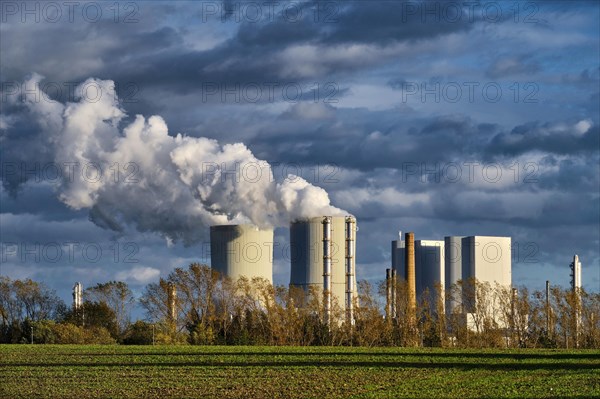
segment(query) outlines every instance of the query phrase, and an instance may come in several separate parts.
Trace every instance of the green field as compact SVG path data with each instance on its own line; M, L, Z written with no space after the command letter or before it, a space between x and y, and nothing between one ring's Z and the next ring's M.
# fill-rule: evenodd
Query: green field
M505 350L464 350L389 348L287 347L116 346L0 345L0 398L191 398L421 398L545 398L556 397L589 398L600 397L600 351L532 350L511 351Z

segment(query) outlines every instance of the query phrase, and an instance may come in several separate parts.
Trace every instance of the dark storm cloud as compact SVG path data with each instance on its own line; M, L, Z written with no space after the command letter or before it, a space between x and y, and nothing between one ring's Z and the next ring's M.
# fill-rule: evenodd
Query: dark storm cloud
M335 20L315 20L313 8L320 7L317 2L308 2L302 6L304 11L300 20L292 22L280 15L271 20L255 22L245 20L232 24L235 34L224 42L211 49L203 51L191 50L183 46L182 31L169 27L151 28L142 18L139 24L116 24L109 20L103 20L93 24L76 24L57 26L55 30L25 35L20 39L29 51L26 59L13 58L11 65L4 65L3 80L20 80L32 63L39 66L37 71L51 80L59 79L62 72L58 64L43 62L49 58L66 58L75 50L80 48L77 73L68 75L70 79L83 80L92 74L101 78L110 78L119 82L133 82L146 89L156 86L183 93L202 89L205 82L217 83L280 82L301 81L331 73L340 74L366 68L386 61L385 57L368 59L358 56L339 56L314 60L314 64L323 64L308 76L286 66L293 61L282 56L283 51L297 45L312 45L317 54L337 45L342 53L349 45L362 44L381 50L396 43L410 41L432 39L442 35L469 30L474 24L463 18L455 22L436 21L434 17L423 21L419 12L407 12L405 2L386 2L381 6L366 6L360 2L348 3L334 2L337 11ZM74 34L76 38L71 41L57 40ZM17 27L18 32L25 29L22 25Z
M2 114L11 116L10 126L5 129L0 129L0 140L1 144L0 153L0 175L3 186L11 196L16 197L20 185L31 179L39 182L43 181L45 173L52 178L52 170L53 154L46 141L40 139L41 130L39 125L30 117L24 107L12 105L2 100Z
M334 21L314 20L315 2L302 3L303 18L293 23L279 16L270 21L252 22L229 15L223 23L219 14L205 21L201 3L140 3L140 23L126 24L110 22L61 24L3 24L0 81L19 82L34 70L46 76L46 82L79 82L91 76L117 81L119 95L128 114L164 115L172 135L180 132L232 142L244 141L259 158L275 163L299 165L310 176L310 166L336 165L338 183L315 181L359 218L359 278L379 275L389 260L389 240L396 238L397 230L414 229L421 238L440 238L448 234L510 235L517 242L535 241L540 247L539 263L566 265L574 250L584 257L584 274L598 265L599 115L596 3L592 2L533 2L535 23L523 23L523 8L518 25L507 12L500 23L485 22L477 12L473 23L465 17L455 21L408 10L405 2L334 2L337 9ZM296 103L267 100L244 104L214 95L205 101L206 82L230 88L236 84L337 82L336 99L350 98L359 83L401 90L403 82L493 80L510 82L524 78L535 80L540 84L540 100L556 105L521 121L514 115L531 110L530 104L469 103L459 109L427 103L397 108L392 99L385 107L351 106L313 101L308 91ZM200 248L167 247L161 238L131 230L106 215L71 211L58 202L50 185L35 186L32 176L3 175L2 213L12 215L2 227L3 240L52 242L60 229L59 240L86 239L109 247L111 239L122 238L140 244L140 264L161 270L163 275L200 257ZM454 183L402 178L407 164L425 165L468 162L536 163L536 181L509 186L463 182ZM2 102L2 116L9 126L1 131L1 162L51 162L42 131L21 106ZM92 283L117 278L117 272L136 266L111 263L93 264L81 259L81 264L44 265L15 263L9 266L68 291L74 275ZM278 274L276 282L287 284L288 271ZM70 100L67 91L51 97L61 101ZM584 56L566 59L573 47ZM517 262L515 275L530 275ZM547 93L546 80L556 85L556 92ZM558 282L567 271L554 272ZM128 83L135 84L134 96Z
M415 41L433 38L443 35L471 30L470 29L482 19L476 13L469 15L464 7L460 10L448 7L442 2L426 2L386 1L370 7L365 7L359 2L351 2L351 5L340 12L339 25L327 35L326 40L341 43L347 42L389 44L399 41ZM454 2L454 6L459 4Z
M372 170L376 168L393 168L409 162L448 162L458 158L467 159L480 157L491 138L500 131L500 127L493 124L479 124L465 116L457 115L442 116L421 120L409 120L393 111L375 113L366 110L338 111L334 120L315 120L305 119L304 124L277 125L272 134L268 132L252 140L252 145L259 147L276 144L272 157L279 162L285 160L304 163L334 163L344 167L366 170ZM298 151L296 144L290 137L297 137L303 146L304 151ZM329 148L337 148L334 153Z
M533 122L528 124L515 127L511 131L498 134L491 141L487 149L487 153L508 156L515 156L533 151L539 151L556 154L573 154L597 152L600 147L600 127L596 125L589 127L585 132L577 131L577 126L570 126L561 128L551 123L545 123Z

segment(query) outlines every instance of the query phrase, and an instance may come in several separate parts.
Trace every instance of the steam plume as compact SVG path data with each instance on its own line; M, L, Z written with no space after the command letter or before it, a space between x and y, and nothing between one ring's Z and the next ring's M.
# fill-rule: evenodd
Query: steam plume
M202 238L204 225L252 222L261 227L285 226L292 220L321 215L342 215L346 212L332 206L326 191L309 183L300 177L289 176L281 182L275 182L271 167L267 162L257 159L243 143L221 145L215 140L182 135L170 136L164 119L159 116L144 117L139 115L121 130L119 126L126 114L119 104L112 81L90 78L76 88L76 102L62 103L50 100L36 101L25 98L25 103L38 122L52 151L55 163L67 169L58 187L59 199L73 209L90 209L90 218L100 226L121 231L123 224L131 224L141 231L158 232L170 240L181 240L189 244ZM85 98L85 92L94 86L102 94L92 101ZM34 74L25 86L38 89L42 76Z

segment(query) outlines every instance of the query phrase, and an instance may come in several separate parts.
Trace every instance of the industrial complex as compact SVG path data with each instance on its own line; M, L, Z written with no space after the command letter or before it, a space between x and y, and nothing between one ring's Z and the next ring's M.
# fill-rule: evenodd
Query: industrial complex
M391 268L386 269L386 315L393 318L397 316L396 302L399 282L405 283L408 314L415 315L418 303L424 302L434 306L440 306L444 315L463 314L468 325L478 307L476 300L465 300L465 291L470 280L512 290L511 263L511 238L495 236L450 236L435 240L415 239L414 232L400 233L398 239L391 241ZM334 308L345 313L345 320L354 324L354 308L358 302L356 270L356 258L357 222L354 216L331 216L325 215L290 222L290 287L300 288L305 294L318 293L322 296L324 315L327 322L331 321ZM210 226L211 267L221 275L235 280L243 276L249 279L260 278L273 284L274 232L272 228L259 228L250 224ZM581 288L581 262L576 254L570 265L572 291ZM174 286L168 286L168 315L171 320L176 320L175 304L177 293ZM83 286L78 281L73 288L73 309L80 309L83 304ZM501 305L495 300L486 301L492 313Z

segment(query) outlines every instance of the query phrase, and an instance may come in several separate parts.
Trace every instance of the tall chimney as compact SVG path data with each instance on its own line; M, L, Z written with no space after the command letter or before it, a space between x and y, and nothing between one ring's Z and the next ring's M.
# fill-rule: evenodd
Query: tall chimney
M571 282L572 290L575 296L575 332L574 330L575 338L575 347L578 348L579 346L579 341L581 318L581 263L579 259L578 255L574 254L573 261L571 264Z
M347 216L345 220L346 234L346 309L346 318L349 325L354 325L353 301L354 293L354 286L355 254L355 246L356 220L351 216Z
M83 287L81 282L76 282L73 288L73 309L76 310L80 310L83 305Z
M391 273L392 269L388 268L387 270L386 268L386 319L388 322L391 320L392 308L392 284Z
M392 269L391 272L391 315L392 319L396 319L397 315L396 304L397 280L397 274L395 269Z
M323 228L323 276L324 316L326 325L330 326L331 316L331 217L327 216L322 220Z
M416 291L415 268L415 257L414 234L413 232L407 232L405 235L405 253L406 275L406 279L408 286L408 298L409 302L410 316L416 318Z
M550 320L551 316L550 311L551 313L550 306L550 284L549 280L546 280L546 290L545 288L546 299L545 297L546 303L545 305L546 309L546 332L548 336L550 333Z
M168 287L168 311L169 317L171 322L175 323L177 318L177 309L176 307L177 293L175 284L169 282Z

